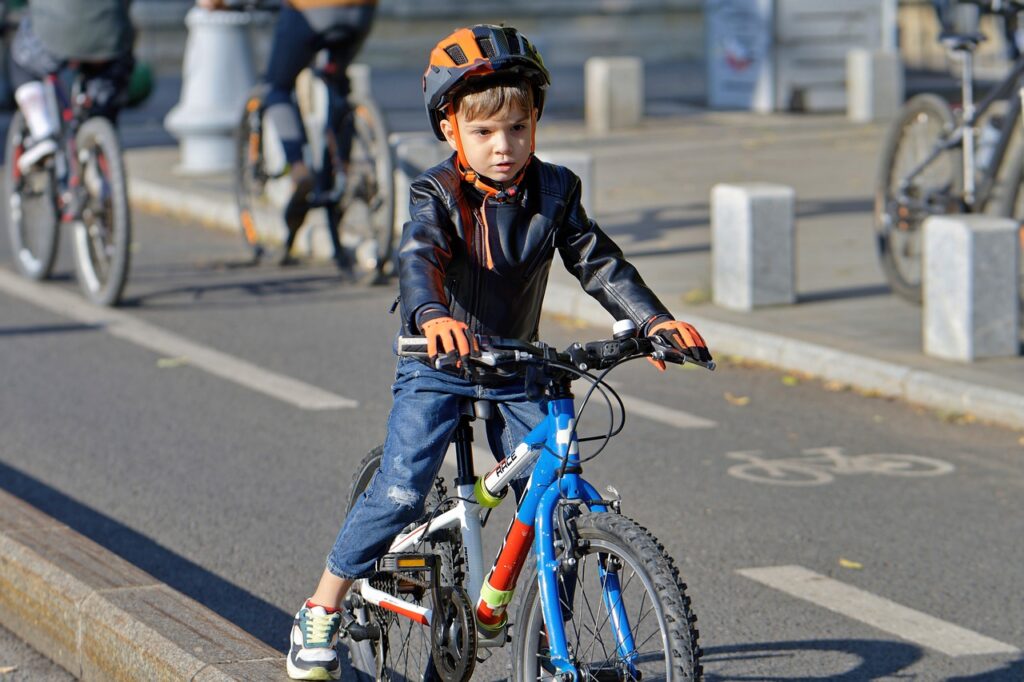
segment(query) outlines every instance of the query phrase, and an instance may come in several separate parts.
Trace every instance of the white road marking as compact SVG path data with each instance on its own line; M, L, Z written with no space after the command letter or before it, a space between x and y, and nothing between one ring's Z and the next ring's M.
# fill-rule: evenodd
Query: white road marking
M627 410L627 417L634 417L643 418L662 423L679 429L712 428L717 426L716 422L692 414L684 411L667 408L662 405L631 396L619 394Z
M901 605L868 592L821 575L800 566L787 566L741 569L736 572L753 580L894 635L906 640L951 656L995 654L1018 654L1020 649Z
M39 307L86 324L98 326L111 335L169 357L186 358L189 365L252 390L307 410L322 410L355 408L359 404L355 400L334 394L307 383L266 370L256 365L190 340L122 312L93 305L76 294L54 287L43 286L24 279L6 270L0 269L0 290Z

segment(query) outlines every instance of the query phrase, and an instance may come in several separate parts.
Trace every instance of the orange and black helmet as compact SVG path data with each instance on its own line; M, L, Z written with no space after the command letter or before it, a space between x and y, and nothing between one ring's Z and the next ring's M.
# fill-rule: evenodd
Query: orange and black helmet
M527 39L514 28L489 25L477 25L472 27L459 29L439 42L431 52L429 63L423 77L424 98L429 119L436 136L441 140L445 139L440 127L440 121L445 119L454 97L467 80L480 77L497 77L520 76L533 86L538 119L543 111L545 89L550 83L550 75L539 53Z

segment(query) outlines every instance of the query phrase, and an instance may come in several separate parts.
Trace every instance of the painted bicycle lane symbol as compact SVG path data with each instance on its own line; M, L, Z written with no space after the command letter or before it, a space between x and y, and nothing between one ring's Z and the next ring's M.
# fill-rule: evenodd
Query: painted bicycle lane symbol
M821 447L802 450L801 456L780 458L765 458L759 450L727 452L725 456L741 462L730 467L727 471L729 475L752 482L788 486L811 486L828 484L834 481L837 475L876 475L900 477L931 477L949 474L955 470L954 465L945 461L913 454L878 453L855 455L845 455L842 447Z

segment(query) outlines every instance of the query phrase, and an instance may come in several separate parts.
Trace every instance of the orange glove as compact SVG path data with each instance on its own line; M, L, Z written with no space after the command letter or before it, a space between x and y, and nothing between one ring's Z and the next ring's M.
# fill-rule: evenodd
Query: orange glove
M460 358L464 359L471 355L475 356L479 354L479 348L475 338L469 331L467 325L449 316L441 316L433 318L421 323L421 328L427 339L427 352L432 361L437 359L439 352L439 345L444 354L457 353Z
M648 336L658 336L669 342L676 350L694 359L704 362L709 362L713 358L708 351L704 340L693 326L685 322L674 320L667 320L654 325L648 332ZM664 371L665 365L662 360L650 360L659 370Z

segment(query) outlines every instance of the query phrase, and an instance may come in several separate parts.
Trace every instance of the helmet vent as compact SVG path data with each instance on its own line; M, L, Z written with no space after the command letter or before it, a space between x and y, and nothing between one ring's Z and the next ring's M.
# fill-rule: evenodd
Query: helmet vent
M495 47L492 41L488 36L484 38L479 38L477 41L481 51L488 60L495 58L496 54Z
M468 60L462 48L458 45L453 45L445 49L445 52L450 56L457 66L460 66L467 63Z
M520 46L519 39L514 29L506 29L503 31L508 47L508 53L517 55L522 53Z

